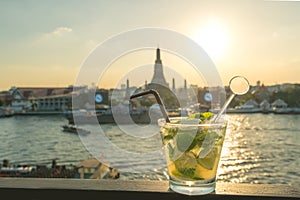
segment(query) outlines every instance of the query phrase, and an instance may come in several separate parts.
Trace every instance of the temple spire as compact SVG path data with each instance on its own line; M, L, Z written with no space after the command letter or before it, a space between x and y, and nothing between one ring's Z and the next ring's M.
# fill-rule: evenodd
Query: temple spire
M155 63L160 64L162 63L160 56L160 50L161 49L157 48L156 53L156 59Z
M163 86L168 87L168 83L166 81L164 76L162 63L160 55L160 50L158 47L156 50L156 58L154 68L154 72L153 77L151 83L153 83L158 84Z

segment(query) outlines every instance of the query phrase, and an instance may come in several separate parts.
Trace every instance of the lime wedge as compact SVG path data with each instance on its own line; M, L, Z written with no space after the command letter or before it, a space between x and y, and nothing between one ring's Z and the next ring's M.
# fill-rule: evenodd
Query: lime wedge
M214 166L216 159L218 155L218 148L214 148L203 158L198 158L197 161L200 165L209 170L212 170Z
M177 170L184 176L188 178L193 178L197 165L197 163L196 158L194 154L190 152L186 152L188 153L184 153L175 161L174 162L175 165Z

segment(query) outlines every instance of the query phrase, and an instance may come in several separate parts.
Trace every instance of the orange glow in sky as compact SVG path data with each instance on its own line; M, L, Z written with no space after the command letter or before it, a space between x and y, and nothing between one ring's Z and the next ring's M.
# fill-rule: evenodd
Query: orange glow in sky
M95 48L110 37L125 31L145 27L159 27L172 30L185 35L198 43L212 59L225 85L234 75L241 75L247 77L252 86L259 80L266 85L285 83L299 83L300 65L300 13L300 2L294 1L265 1L261 0L231 1L213 1L175 0L171 2L166 0L150 1L143 0L139 1L131 0L125 2L121 0L105 1L92 0L87 3L79 1L74 2L64 1L58 4L53 1L23 1L0 1L0 70L0 91L9 89L13 86L31 86L35 87L42 86L52 87L73 85L83 62ZM174 61L168 60L168 56L162 61L169 66L174 66ZM140 79L151 81L146 76ZM106 82L106 87L110 87L110 83ZM151 58L149 62L155 63ZM116 68L115 74L120 70Z

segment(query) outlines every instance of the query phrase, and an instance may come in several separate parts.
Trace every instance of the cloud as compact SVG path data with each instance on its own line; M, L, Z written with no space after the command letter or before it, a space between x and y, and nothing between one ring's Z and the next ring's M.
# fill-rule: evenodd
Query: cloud
M54 38L58 37L62 37L64 35L73 31L72 28L66 27L57 27L56 29L51 32L47 33L46 34L47 37L56 37Z

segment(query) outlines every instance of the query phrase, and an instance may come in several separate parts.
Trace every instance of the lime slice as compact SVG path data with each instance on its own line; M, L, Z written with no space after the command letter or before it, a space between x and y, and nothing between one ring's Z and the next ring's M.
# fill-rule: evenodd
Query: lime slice
M196 158L194 154L190 152L186 152L188 153L184 153L175 161L174 162L175 165L177 170L184 176L188 178L193 178L197 165L197 163Z
M197 161L200 165L209 170L212 170L214 166L216 159L218 155L218 148L214 148L203 158L198 158Z
M194 144L193 145L194 138L194 134L190 133L181 133L175 136L177 137L175 138L176 142L177 149L182 152L188 151L193 148Z

